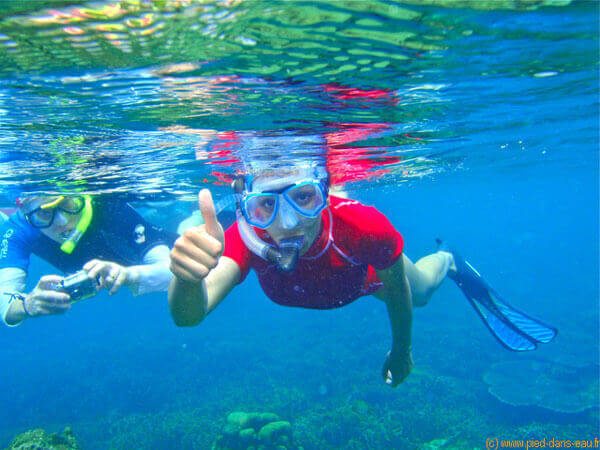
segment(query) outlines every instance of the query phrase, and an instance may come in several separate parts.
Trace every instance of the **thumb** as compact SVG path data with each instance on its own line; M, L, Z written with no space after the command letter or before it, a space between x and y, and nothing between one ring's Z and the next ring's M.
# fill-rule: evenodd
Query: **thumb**
M37 285L37 288L47 290L54 290L59 288L63 279L63 277L56 275L45 275L40 278Z
M386 384L392 384L393 380L392 374L390 368L391 364L390 363L390 353L389 351L384 364L383 363L382 372L382 377L384 380Z
M212 236L219 239L222 232L222 229L218 221L214 204L211 193L208 189L202 189L199 194L199 206L201 214L205 224L205 230Z

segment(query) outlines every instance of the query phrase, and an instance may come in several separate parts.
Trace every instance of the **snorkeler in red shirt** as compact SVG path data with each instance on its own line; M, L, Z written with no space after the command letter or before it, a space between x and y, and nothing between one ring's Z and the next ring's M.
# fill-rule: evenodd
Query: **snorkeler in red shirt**
M200 208L205 224L185 231L175 244L171 253L171 270L175 275L169 288L169 306L174 322L179 326L194 326L201 322L229 293L237 284L242 283L251 268L255 270L263 290L270 299L281 305L318 309L329 309L341 307L363 296L372 294L386 303L392 331L392 345L383 366L382 375L387 385L396 386L409 375L413 365L411 353L412 307L425 305L447 275L454 280L469 299L488 327L504 346L512 350L533 350L538 342L548 342L556 335L556 330L510 307L479 275L474 269L455 252L440 244L440 251L425 257L413 264L403 253L403 238L383 214L356 201L328 196L329 178L324 168L317 166L265 170L239 178L234 182L237 220L225 233L220 225L210 191L204 190L199 193Z

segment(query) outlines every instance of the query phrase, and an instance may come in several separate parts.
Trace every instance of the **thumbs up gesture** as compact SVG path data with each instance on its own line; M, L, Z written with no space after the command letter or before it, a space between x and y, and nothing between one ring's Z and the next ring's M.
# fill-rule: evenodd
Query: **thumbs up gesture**
M199 205L204 224L187 230L176 241L170 255L171 262L170 269L177 278L190 282L200 282L215 268L224 248L224 231L218 220L211 193L207 188L199 192Z

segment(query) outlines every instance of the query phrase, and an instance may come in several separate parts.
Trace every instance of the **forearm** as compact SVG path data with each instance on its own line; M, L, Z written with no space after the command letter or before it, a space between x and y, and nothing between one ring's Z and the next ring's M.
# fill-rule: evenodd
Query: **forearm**
M234 261L226 257L222 257L216 267L200 282L188 282L174 276L169 287L169 305L171 314L176 325L181 326L193 326L199 324L231 291L240 279L240 269Z
M205 279L198 283L189 282L173 276L169 286L168 295L169 308L172 318L176 325L181 327L186 326L194 326L198 324L205 318L208 313L208 298Z
M132 291L134 295L139 295L154 292L164 292L168 290L169 284L173 275L169 268L169 248L163 245L152 248L144 257L142 265L132 266L127 268L128 274L126 283Z
M386 301L387 310L391 328L393 341L392 348L392 352L404 353L410 350L412 335L412 302L409 284L405 278L404 282L400 282L397 290L391 292Z
M155 292L164 292L168 290L170 282L173 276L168 266L168 261L149 265L132 266L127 268L128 274L127 284L130 288L134 295L140 295Z
M387 269L376 272L384 285L375 295L386 303L387 310L391 327L393 339L392 352L400 352L405 353L410 350L411 343L412 321L412 298L410 285L405 272L403 260L401 257L393 266Z

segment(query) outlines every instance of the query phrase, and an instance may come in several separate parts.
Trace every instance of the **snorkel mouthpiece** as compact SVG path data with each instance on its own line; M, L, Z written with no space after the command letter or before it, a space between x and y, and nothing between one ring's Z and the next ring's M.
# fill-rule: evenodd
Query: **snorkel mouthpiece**
M237 222L238 230L243 241L246 246L251 252L265 260L275 265L278 270L283 273L289 273L293 271L298 263L299 253L304 241L304 236L282 239L278 247L267 243L258 237L255 231L246 221L242 214L238 208L237 215Z
M294 270L298 262L300 250L304 241L304 237L295 237L281 240L278 248L270 246L267 252L267 260L275 264L278 270L283 273L289 273Z

